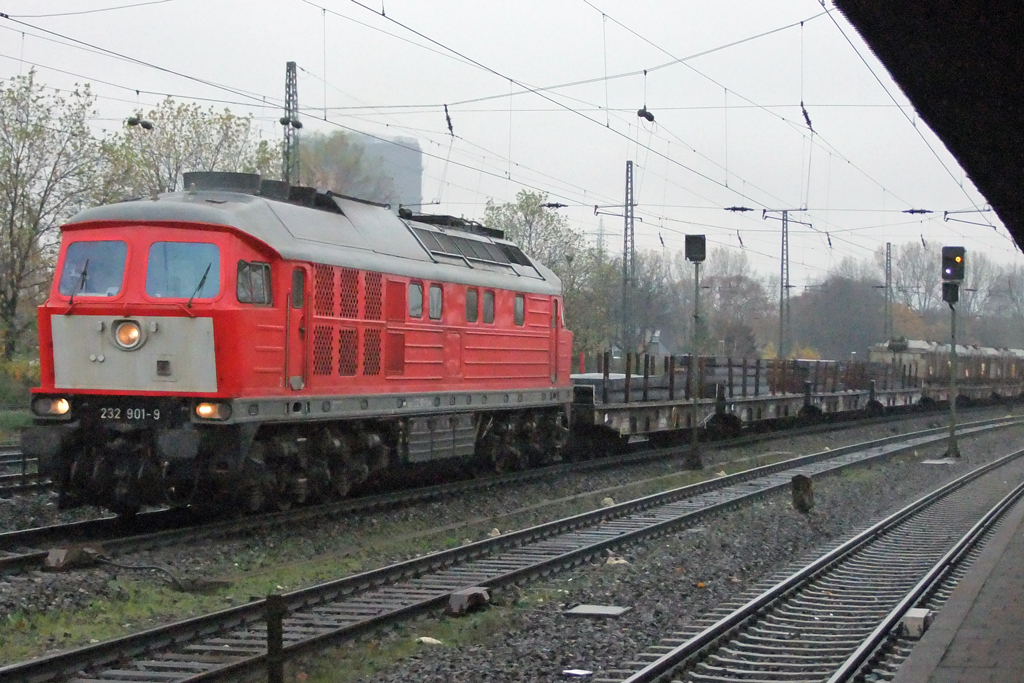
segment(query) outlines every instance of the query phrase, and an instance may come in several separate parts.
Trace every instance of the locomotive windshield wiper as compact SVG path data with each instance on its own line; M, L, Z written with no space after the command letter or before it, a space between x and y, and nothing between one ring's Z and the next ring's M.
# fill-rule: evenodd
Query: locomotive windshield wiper
M74 297L76 293L84 288L86 282L89 259L86 259L78 283L72 292L69 301L69 306L74 306Z
M210 262L207 267L197 287L190 298L187 304L187 308L191 308L192 302L197 294L202 290L205 283L210 270L212 266L212 262Z

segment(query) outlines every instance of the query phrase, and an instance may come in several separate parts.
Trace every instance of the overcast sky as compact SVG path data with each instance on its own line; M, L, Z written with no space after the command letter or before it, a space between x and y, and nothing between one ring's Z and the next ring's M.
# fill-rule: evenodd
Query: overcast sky
M6 78L36 68L42 83L62 90L87 81L98 96L96 128L115 131L135 108L150 109L167 95L253 115L266 138L280 138L286 61L296 61L303 131L356 130L383 137L415 136L426 154L423 184L424 211L481 218L486 201L509 202L521 188L546 191L568 219L595 239L602 222L608 249L622 250L622 218L594 213L622 214L626 160L634 160L637 248L681 250L685 233L705 233L711 245L745 250L758 271L779 273L780 223L762 219L761 209L807 209L790 217L813 225L791 225L791 282L799 288L848 256L867 258L884 243L962 244L1004 263L1022 259L994 212L978 213L986 202L838 10L813 0L728 0L627 2L623 0L414 1L408 0L131 0L5 0L0 21L0 73ZM636 115L643 105L656 117L652 124ZM943 211L967 211L950 217L983 225L943 220ZM455 137L448 132L443 105L448 105ZM911 216L906 209L928 209L936 213ZM756 209L745 213L726 212L733 205ZM805 123L801 99L815 133Z

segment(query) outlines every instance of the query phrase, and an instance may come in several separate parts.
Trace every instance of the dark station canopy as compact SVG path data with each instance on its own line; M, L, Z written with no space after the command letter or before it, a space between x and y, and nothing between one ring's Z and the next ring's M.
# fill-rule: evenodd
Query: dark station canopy
M852 23L924 119L953 154L1009 230L1018 246L1024 247L1024 3L1019 0L990 0L983 2L965 0L834 0L834 4Z

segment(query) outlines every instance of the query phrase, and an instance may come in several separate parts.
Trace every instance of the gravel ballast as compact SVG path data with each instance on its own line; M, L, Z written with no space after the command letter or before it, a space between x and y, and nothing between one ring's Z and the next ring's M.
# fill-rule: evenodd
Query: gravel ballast
M339 674L350 662L365 661L365 650L387 652L402 641L449 631L451 618L420 620L390 634L367 639L322 658L293 665L311 680L397 682L564 681L567 668L599 672L605 668L617 668L669 633L680 630L702 613L800 560L806 560L929 491L987 461L1024 446L1024 435L1017 429L961 442L964 461L952 466L919 464L921 459L861 468L815 481L815 506L809 515L794 512L785 494L716 518L710 523L621 551L628 564L594 564L548 581L500 594L487 619L505 621L505 633L482 640L466 637L459 642L419 647L400 661L377 660L373 668L384 669L373 675ZM615 605L632 609L615 619L568 617L563 611L578 604Z
M273 529L142 552L118 558L119 563L162 566L183 577L224 578L236 584L206 597L171 593L161 573L108 567L56 574L37 572L0 578L0 611L9 615L58 615L64 620L89 624L98 602L140 602L138 591L159 592L161 599L147 612L102 637L242 602L275 590L286 590L429 552L442 546L480 538L496 525L502 532L564 516L556 500L678 470L680 463L658 463L621 469L566 475L557 481L532 483L508 490L484 490L459 499L435 501L361 517L312 521L299 528ZM906 490L921 490L965 467L943 468L903 465L908 471L877 477L870 493L857 488L831 496L832 479L816 485L816 510L806 517L793 513L780 500L721 519L705 530L681 534L677 539L663 539L666 550L646 560L638 548L626 552L627 565L603 566L583 572L572 581L561 579L548 589L560 602L614 604L635 607L627 616L611 622L574 621L573 627L585 631L624 628L621 651L644 641L633 620L648 620L652 629L684 601L693 615L811 548L900 501ZM532 650L530 643L545 641L536 628L552 620L551 629L566 629L549 602L521 601L509 610L509 627L525 639L517 646L513 636L485 646L505 653L513 670L536 656L544 661L530 675L548 675L550 662L583 661L590 657L589 635L577 635L578 643ZM774 441L727 451L722 457L733 459L762 457L770 453L806 454L858 441L934 426L941 416L929 415L895 424L877 425ZM966 464L973 464L986 447L1005 453L1004 445L1020 439L1020 427L963 441ZM419 652L405 667L440 656L438 666L457 653L472 658L474 643L455 649L447 647ZM89 641L88 628L34 646L34 652L66 648ZM645 594L644 584L673 586L675 599L625 598ZM1007 408L972 414L971 419L1005 415ZM324 566L320 575L310 576L307 565L318 561ZM410 671L411 680L448 680ZM722 465L707 458L706 473L713 475ZM610 657L614 647L606 642L596 649ZM306 567L305 579L292 582L298 568ZM587 507L595 507L604 493L596 493ZM499 658L487 655L488 667L498 666ZM714 531L718 524L731 525L735 530ZM467 663L465 676L480 676ZM863 474L849 475L851 487ZM511 592L497 598L511 603Z

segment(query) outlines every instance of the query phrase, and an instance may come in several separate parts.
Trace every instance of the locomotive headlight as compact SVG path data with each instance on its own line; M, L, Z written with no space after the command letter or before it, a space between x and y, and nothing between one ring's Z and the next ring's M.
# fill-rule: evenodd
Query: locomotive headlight
M32 410L36 415L43 416L64 416L68 414L70 410L70 402L65 398L39 397L32 402Z
M128 350L135 348L140 344L142 336L140 327L135 321L122 321L116 325L114 336L117 343L121 348Z
M195 414L200 418L206 420L226 420L230 418L232 413L230 404L202 402L196 405Z

